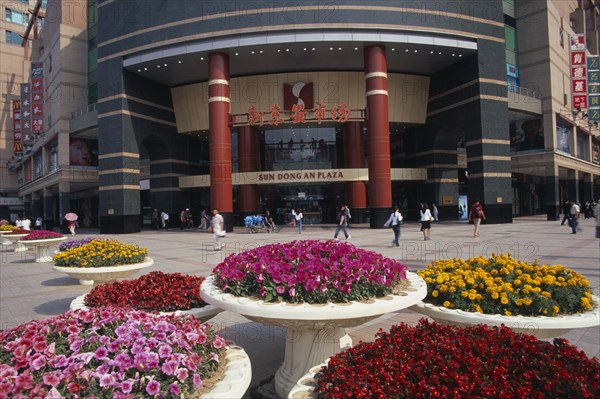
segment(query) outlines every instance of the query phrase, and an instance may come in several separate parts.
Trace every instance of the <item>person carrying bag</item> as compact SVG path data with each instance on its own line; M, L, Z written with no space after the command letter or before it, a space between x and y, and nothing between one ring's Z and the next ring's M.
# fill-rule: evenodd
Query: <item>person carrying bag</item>
M390 216L384 225L384 227L391 227L394 233L394 239L391 246L399 246L400 228L401 222L403 218L398 207L396 207L394 211L390 215Z

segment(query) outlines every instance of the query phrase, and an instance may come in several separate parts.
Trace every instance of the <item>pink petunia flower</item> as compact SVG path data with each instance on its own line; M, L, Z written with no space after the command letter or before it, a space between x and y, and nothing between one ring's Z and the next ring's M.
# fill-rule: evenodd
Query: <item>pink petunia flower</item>
M155 380L151 380L146 386L146 392L150 395L156 395L160 390L161 386L159 382Z

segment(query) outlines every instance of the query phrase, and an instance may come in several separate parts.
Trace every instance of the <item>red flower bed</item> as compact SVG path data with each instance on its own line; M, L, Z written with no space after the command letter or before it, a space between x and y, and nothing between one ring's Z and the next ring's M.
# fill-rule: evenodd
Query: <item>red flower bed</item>
M201 299L199 293L200 286L205 277L200 277L175 273L152 272L134 280L127 280L99 285L91 290L85 297L85 305L89 307L101 307L105 306L128 307L138 310L165 312L203 307L207 304Z
M52 239L65 237L61 234L53 231L43 230L36 231L38 230L34 231L32 231L26 236L21 238L22 241L39 240Z
M336 399L359 398L585 398L600 398L600 363L597 358L590 359L583 353L563 339L555 339L553 343L541 341L532 336L515 333L508 328L480 326L465 328L439 325L422 319L416 327L405 325L393 326L389 333L380 331L375 342L361 342L356 346L331 358L329 364L316 375L318 398Z

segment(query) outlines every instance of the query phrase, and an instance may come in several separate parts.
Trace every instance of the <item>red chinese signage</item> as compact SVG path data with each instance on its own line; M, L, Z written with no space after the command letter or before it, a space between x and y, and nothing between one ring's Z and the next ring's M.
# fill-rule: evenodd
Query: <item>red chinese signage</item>
M31 131L38 134L42 132L44 128L44 68L43 63L37 62L32 62L31 67Z
M587 99L587 66L585 52L585 39L584 35L575 35L570 37L570 71L572 95L571 98L572 110L577 111L588 108Z
M251 126L262 126L266 125L275 126L286 122L290 122L294 124L316 121L319 125L324 122L330 121L338 123L344 123L351 119L352 112L357 111L361 114L359 118L363 117L363 110L351 110L346 103L336 104L329 110L324 106L322 102L317 102L317 106L312 109L306 109L304 104L293 104L290 111L283 111L278 103L274 104L269 112L261 111L257 110L255 106L249 106L247 116L247 124ZM233 124L241 124L234 121Z

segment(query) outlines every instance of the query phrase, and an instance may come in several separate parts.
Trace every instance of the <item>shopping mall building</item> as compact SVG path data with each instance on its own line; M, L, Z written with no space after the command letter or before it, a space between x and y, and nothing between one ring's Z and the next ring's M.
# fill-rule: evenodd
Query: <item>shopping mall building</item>
M152 209L166 210L175 220L181 209L219 208L230 228L245 215L270 211L283 223L291 207L303 210L306 223L334 222L338 205L348 203L354 220L380 229L393 206L400 206L409 220L417 220L419 202L435 203L443 220L466 218L465 207L476 198L484 202L488 223L511 222L513 215L546 213L551 220L558 217L560 203L567 198L586 200L599 193L598 129L580 112L573 112L569 87L569 35L585 33L588 54L599 54L596 1L471 0L437 1L339 0L335 2L301 1L133 1L89 0L88 14L88 109L72 115L64 148L71 146L71 164L95 169L98 175L78 181L78 193L66 182L57 184L58 207L49 212L55 219L85 203L103 233L136 232L148 221ZM26 207L42 195L26 183L18 189ZM18 163L13 168L23 174L26 167ZM561 148L559 136L571 144Z

